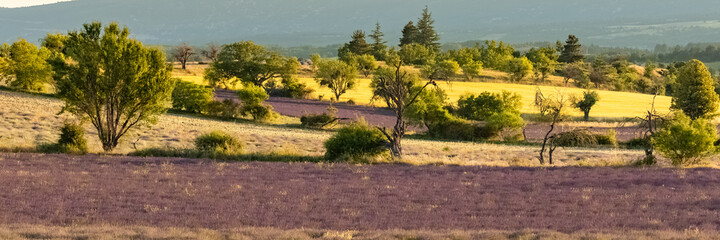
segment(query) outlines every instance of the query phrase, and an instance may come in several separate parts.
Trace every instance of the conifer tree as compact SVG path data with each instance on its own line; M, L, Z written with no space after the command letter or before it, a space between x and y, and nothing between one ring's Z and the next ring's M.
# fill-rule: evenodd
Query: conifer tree
M563 47L562 53L558 60L564 63L573 63L583 61L584 57L581 52L582 45L579 44L579 39L573 35L569 35L565 45Z
M405 45L414 43L418 43L417 41L419 34L420 34L418 29L411 20L405 26L402 31L402 37L400 40L400 45L401 47Z
M366 41L366 36L364 31L360 30L356 30L353 34L352 39L348 44L348 50L352 53L358 55L362 55L367 54L371 51L370 46Z
M421 44L429 48L435 52L437 52L440 50L439 35L435 30L433 25L435 21L432 16L427 5L423 11L422 16L418 21L417 26L419 34L417 39L417 43Z
M387 41L383 40L384 34L381 30L381 27L379 22L378 22L375 29L369 36L373 41L371 48L372 48L372 55L377 59L383 59L385 54L385 52L387 49Z

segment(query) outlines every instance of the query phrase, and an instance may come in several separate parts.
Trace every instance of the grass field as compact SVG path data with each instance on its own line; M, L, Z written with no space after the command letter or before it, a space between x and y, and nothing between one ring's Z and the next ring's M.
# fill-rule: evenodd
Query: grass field
M260 125L243 122L232 122L204 119L190 116L167 114L159 119L156 125L142 127L130 132L121 142L115 153L122 154L149 147L170 148L192 148L194 138L204 133L216 130L229 132L245 142L245 149L247 153L269 154L274 153L320 156L324 154L322 143L331 136L332 132L299 129L285 127L285 123L278 125ZM38 144L56 141L63 121L73 118L68 115L57 115L63 104L57 99L4 91L0 91L0 102L4 102L7 107L0 109L0 148L8 149L19 148L33 148ZM503 166L539 166L536 157L539 146L518 146L463 142L447 142L409 139L404 141L405 151L404 162L415 164L445 164ZM557 166L612 166L629 164L642 156L642 151L615 149L579 149L571 148L558 150L556 154ZM96 131L86 124L88 143L93 153L101 152L101 147L97 138Z
M485 91L494 92L508 91L516 93L522 96L523 107L522 112L528 114L534 114L538 111L533 106L537 87L541 89L545 95L549 95L561 93L569 96L582 94L583 89L557 86L539 86L533 85L504 83L498 82L508 74L491 70L484 70L483 76L484 82L448 82L440 81L438 86L447 92L449 102L456 102L461 96L469 94L477 94ZM591 117L600 120L606 119L615 120L640 116L650 109L654 96L645 94L610 91L599 91L600 100L590 113ZM340 101L352 100L359 104L382 106L384 105L381 101L371 102L372 94L370 87L370 79L360 79L355 89L349 91L341 97ZM205 84L201 69L206 66L192 66L186 71L176 70L173 75L184 80L200 84ZM333 95L329 89L319 86L315 80L306 74L298 78L316 91L312 94L313 99L322 96L326 100L330 99ZM668 113L672 98L665 96L657 96L655 100L655 106L659 113ZM576 117L582 116L582 112L574 108L569 114ZM562 79L554 75L549 81L557 85Z

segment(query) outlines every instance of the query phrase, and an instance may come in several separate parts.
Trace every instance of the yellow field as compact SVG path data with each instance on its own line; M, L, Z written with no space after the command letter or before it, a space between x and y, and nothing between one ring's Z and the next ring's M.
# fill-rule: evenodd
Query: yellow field
M516 93L522 95L523 113L536 113L537 111L533 106L536 89L539 87L545 95L561 93L569 95L580 95L583 91L582 89L572 88L501 83L473 82L438 82L440 87L446 91L450 102L455 102L462 96L468 94L477 94L485 91L494 92L500 92L504 90ZM653 96L644 94L608 91L598 91L601 99L593 109L591 113L591 117L600 118L623 118L640 116L651 107ZM346 101L351 99L359 104L370 104L372 96L369 79L360 79L356 88L350 91L341 97L340 101ZM324 95L325 100L333 94L326 88L320 88L314 79L308 78L300 79L316 90L315 95ZM661 113L668 112L671 102L671 98L664 96L657 96L655 104L656 108ZM574 116L582 116L582 112L575 109L570 113ZM374 105L381 106L382 102L376 102Z
M524 84L515 84L498 82L507 77L506 73L490 70L484 70L481 77L485 82L438 82L441 88L447 92L450 103L455 102L462 96L468 94L476 94L486 91L493 92L510 91L521 95L523 106L522 112L530 114L538 113L533 106L536 91L538 87L547 95L560 93L568 95L581 95L584 90L578 88L554 86L540 86ZM611 119L630 118L640 116L650 109L653 99L652 95L625 92L605 91L598 91L601 99L589 114L596 119ZM349 91L341 97L340 101L347 101L351 99L358 104L381 106L385 105L381 101L371 102L372 94L370 87L370 79L360 79L355 89ZM202 75L202 70L205 66L188 65L188 71L174 70L173 75L183 80L199 84L205 84ZM333 95L330 90L324 87L320 87L314 79L306 75L298 76L299 80L315 90L311 98L317 99L320 95L325 100L329 100ZM658 112L663 113L669 112L671 98L666 96L658 96L655 100L655 106ZM548 79L552 85L559 85L562 80L562 77L552 76ZM582 116L582 112L574 108L569 114L577 117Z

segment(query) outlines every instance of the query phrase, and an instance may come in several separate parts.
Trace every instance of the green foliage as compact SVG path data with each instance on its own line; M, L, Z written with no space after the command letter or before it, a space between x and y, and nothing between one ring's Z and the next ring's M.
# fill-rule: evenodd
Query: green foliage
M218 131L212 131L214 132L207 133L197 137L194 142L196 150L203 152L214 152L227 154L230 153L241 153L243 148L241 142L232 136L224 132Z
M590 88L590 81L587 70L582 62L578 63L573 63L565 64L562 69L562 74L564 78L564 83L566 87L570 80L574 80L574 85L579 88Z
M618 144L616 137L616 131L612 129L603 134L594 134L595 137L599 145L613 146L617 146Z
M373 72L377 69L378 65L375 57L371 55L357 55L353 56L351 62L350 60L350 64L356 66L359 71L366 77L367 77Z
M618 73L616 68L606 62L603 57L596 57L591 65L591 70L588 77L589 77L590 82L594 83L598 87L610 84L616 79L618 79Z
M482 54L481 50L479 46L476 46L471 48L464 48L457 50L451 50L447 51L449 58L457 62L460 66L465 66L474 62L478 63L482 65Z
M507 70L508 62L513 59L514 48L510 44L506 44L502 42L498 42L494 41L486 41L484 46L479 50L482 54L481 60L485 67L503 71Z
M266 81L278 78L289 78L296 73L299 66L297 59L290 57L285 57L273 52L267 50L262 46L249 41L244 41L222 46L222 50L215 61L211 64L209 70L213 77L212 80L229 81L229 84L234 85L238 80L244 83L263 87Z
M335 96L335 100L339 100L339 98L349 90L355 87L357 74L357 68L354 66L339 60L323 60L318 63L318 69L315 78L321 86L326 86L332 91Z
M229 119L238 118L241 114L240 106L241 105L230 99L226 99L222 101L213 101L209 102L206 106L206 110L205 111L208 115L220 118Z
M533 63L534 69L540 73L540 81L543 82L546 80L548 75L553 74L556 70L558 66L558 57L557 53L555 49L551 47L546 47L542 48L532 48L525 56Z
M196 113L202 113L206 108L208 104L213 101L214 93L212 89L204 86L187 82L180 80L176 80L175 88L172 93L172 103L173 109L178 110Z
M81 118L88 118L97 130L104 150L109 151L116 147L120 138L139 123L150 123L167 110L165 104L170 100L175 81L170 78L170 68L162 51L144 47L139 41L129 38L130 33L127 28L120 28L115 22L104 28L100 22L85 24L81 32L70 32L66 45L67 56L72 59L74 63L66 63L62 67L68 74L56 80L57 95L65 102L64 110L72 113Z
M270 106L263 105L263 102L267 100L269 97L265 90L261 87L254 85L246 85L244 88L238 91L238 97L243 103L240 109L240 113L243 115L250 115L254 120L259 121L266 120L272 116L272 107Z
M428 48L423 45L416 43L412 43L403 45L398 53L402 62L409 64L418 65L424 65L434 58L434 53Z
M420 33L419 30L411 20L410 22L405 25L402 31L402 37L400 40L400 45L401 47L409 44L418 43L418 38Z
M357 55L364 55L370 53L371 49L370 47L371 47L366 41L365 36L366 36L364 31L360 30L356 30L353 34L352 39L347 45L350 54L351 53Z
M306 84L299 81L293 77L289 78L282 78L279 85L276 80L272 80L268 81L266 85L267 91L270 96L285 97L300 99L304 99L308 97L314 90L308 87Z
M579 39L573 35L569 35L565 43L567 43L563 47L562 52L558 60L564 63L574 63L578 62L583 61L584 57L581 51L581 47L583 46L579 44Z
M504 112L515 113L519 114L521 107L521 96L518 94L505 91L501 93L496 93L484 92L477 95L470 95L461 97L458 101L457 115L467 119L481 121L487 121L492 115Z
M44 47L39 49L33 44L28 42L24 39L19 39L10 46L7 51L8 56L0 61L6 63L0 63L0 75L5 75L5 79L9 80L8 85L13 88L32 91L39 91L43 90L44 86L52 82L53 70L51 66L47 61L51 56L51 51Z
M88 151L87 143L85 137L85 131L81 124L65 123L61 129L61 133L57 145L58 149L61 153L80 154L86 154Z
M479 124L462 119L452 117L446 120L437 123L428 128L427 135L435 139L454 140L467 141L484 140L496 135L498 132L493 132Z
M634 149L645 149L651 146L652 143L650 138L646 137L637 137L639 138L634 138L629 140L624 144L627 148Z
M325 158L329 161L336 161L345 158L350 158L366 156L376 156L381 154L386 151L386 146L387 142L381 132L377 129L373 128L362 122L357 122L345 127L341 129L334 135L324 143L326 151Z
M385 34L381 31L381 27L379 21L377 24L376 22L376 27L373 31L369 36L373 41L372 40L371 47L371 52L370 54L376 59L383 60L385 57L388 46L386 45L387 43L388 42L383 39L384 35Z
M440 45L439 41L440 39L438 33L434 29L433 25L435 21L432 17L431 13L426 5L423 11L421 18L418 20L417 25L418 33L417 37L416 42L428 48L433 52L440 52Z
M584 120L587 121L589 120L589 114L592 108L600 99L599 94L595 91L588 90L583 93L583 95L582 99L578 98L573 98L573 105L584 113Z
M409 124L417 126L423 126L429 129L433 129L435 126L451 119L452 117L448 110L444 107L446 98L445 92L441 88L436 88L432 91L423 91L418 97L415 104L409 106L405 117Z
M472 61L468 63L467 63L461 67L463 71L463 73L468 80L471 80L476 77L479 77L482 72L483 68L483 66L482 62L478 61Z
M426 65L422 68L421 74L426 78L433 80L448 80L456 76L460 68L459 64L453 60L444 60L439 62L431 61Z
M652 137L652 142L654 147L664 156L670 159L673 165L680 166L692 165L698 163L705 158L716 152L716 148L713 143L717 140L717 131L714 125L708 121L702 118L693 120L687 116L681 113L677 113L674 118Z
M328 111L322 114L311 114L302 116L300 120L301 121L301 125L307 128L311 128L320 129L325 127L329 125L338 120L337 114L337 110L331 106L328 107Z
M531 74L533 70L533 66L532 62L525 57L519 58L514 58L508 61L506 71L511 74L510 79L515 82L519 82L520 81L527 76Z
M576 129L568 132L563 132L556 134L550 139L550 143L554 146L565 147L590 147L597 146L598 142L596 136L588 131L587 129Z
M673 91L672 108L682 110L686 115L692 119L702 118L715 113L718 109L718 103L720 99L714 88L714 82L712 76L703 63L698 60L692 60L680 69L678 75L676 84Z
M504 140L513 139L517 139L522 135L520 132L525 125L525 120L521 117L519 112L513 111L501 111L501 112L493 114L487 119L485 127L486 133L494 133L499 134L499 137Z

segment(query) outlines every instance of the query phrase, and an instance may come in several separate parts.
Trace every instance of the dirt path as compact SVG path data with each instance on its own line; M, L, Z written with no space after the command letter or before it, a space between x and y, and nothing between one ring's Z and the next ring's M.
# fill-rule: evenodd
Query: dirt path
M550 168L542 169L441 166L313 164L297 163L218 163L206 160L25 154L0 153L0 224L82 225L89 224L196 227L216 229L251 226L290 229L306 228L347 230L400 229L495 229L499 230L542 229L569 232L584 230L653 230L720 229L720 171L711 169L571 168Z

